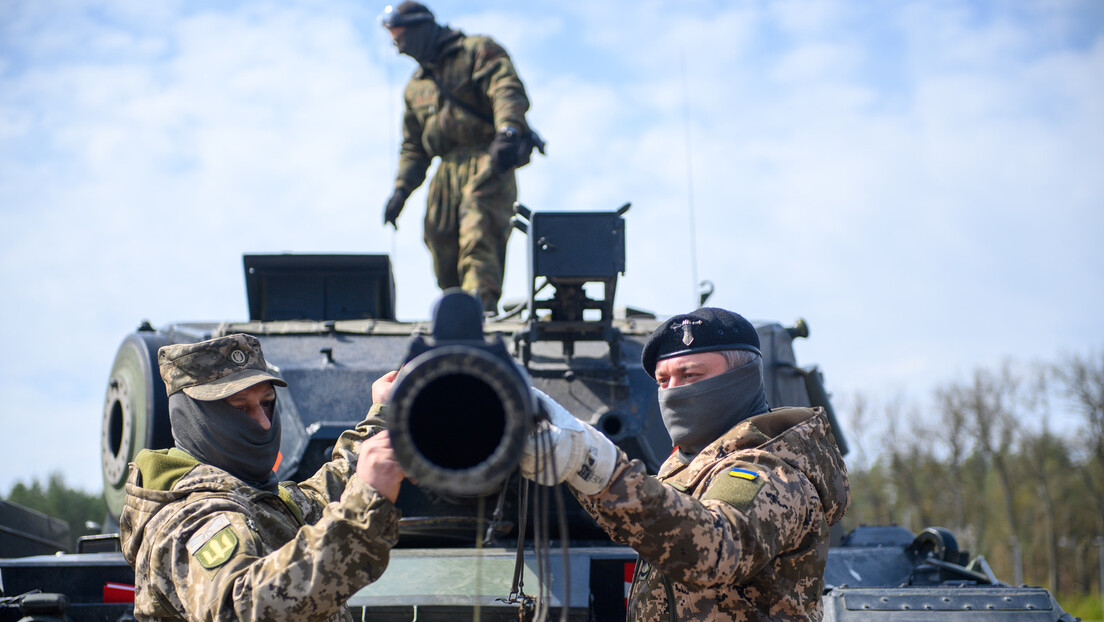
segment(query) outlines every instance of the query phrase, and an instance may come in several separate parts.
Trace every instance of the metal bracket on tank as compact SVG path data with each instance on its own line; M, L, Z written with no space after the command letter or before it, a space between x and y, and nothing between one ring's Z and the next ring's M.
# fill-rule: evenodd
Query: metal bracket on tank
M514 335L515 348L524 366L530 368L532 343L539 341L559 341L569 365L574 355L575 343L581 341L603 341L608 344L610 363L616 370L624 369L620 360L622 335L613 325L613 304L618 276L625 271L625 222L623 217L632 205L627 202L615 211L601 212L536 212L519 203L515 203L514 227L529 236L529 315L525 329ZM585 287L589 284L601 284L602 296L595 299L589 297ZM537 295L550 284L553 289L551 297L538 299ZM538 286L538 277L544 281ZM599 317L591 317L595 311Z

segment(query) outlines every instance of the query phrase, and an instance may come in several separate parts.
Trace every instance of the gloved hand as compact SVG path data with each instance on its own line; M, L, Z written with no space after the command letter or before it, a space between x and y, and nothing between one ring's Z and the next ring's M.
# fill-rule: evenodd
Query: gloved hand
M527 478L548 486L563 482L585 495L595 494L605 488L612 477L617 458L617 449L606 436L591 426L579 420L549 396L534 388L534 392L549 417L549 422L544 422L532 433L527 441L519 464L522 474Z
M520 145L521 137L516 129L508 127L498 131L490 146L490 152L493 170L497 174L501 174L517 166L518 162L518 152Z
M391 224L397 231L397 219L401 212L408 196L406 192L397 188L389 199L385 207L383 220L384 226Z

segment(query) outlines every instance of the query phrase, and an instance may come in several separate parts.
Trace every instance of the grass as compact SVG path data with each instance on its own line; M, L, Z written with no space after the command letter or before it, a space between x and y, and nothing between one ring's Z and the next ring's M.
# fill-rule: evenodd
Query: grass
M1100 622L1104 621L1104 601L1099 594L1082 594L1076 595L1055 596L1057 601L1066 612L1081 619L1086 622Z

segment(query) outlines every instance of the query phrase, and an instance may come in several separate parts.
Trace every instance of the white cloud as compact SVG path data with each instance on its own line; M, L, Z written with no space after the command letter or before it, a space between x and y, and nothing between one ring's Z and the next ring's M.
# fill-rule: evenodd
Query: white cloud
M1101 346L1104 258L1098 243L1104 196L1104 27L1076 15L1093 5L1030 5L1019 14L998 3L865 5L820 2L690 3L676 11L663 3L512 6L444 0L433 5L439 17L471 33L489 32L509 48L534 100L531 118L549 141L550 154L518 173L522 201L539 210L610 210L629 200L627 273L618 285L618 302L670 314L684 310L696 296L689 239L687 138L695 210L698 277L716 282L715 304L786 324L802 314L814 333L797 347L800 361L821 364L834 391L927 397L932 386L1008 356L1040 357ZM410 198L396 234L379 224L396 165L401 87L414 65L396 55L374 18L380 6L302 1L247 3L102 3L95 8L48 2L5 4L0 20L0 283L19 303L0 306L0 390L6 394L5 429L46 412L0 443L0 454L18 457L0 485L45 472L32 450L48 445L64 421L85 441L72 455L72 480L98 488L98 432L103 387L116 346L139 322L245 318L242 252L391 252L401 318L425 318L437 292L421 235L424 188ZM511 239L506 297L526 295L524 236Z

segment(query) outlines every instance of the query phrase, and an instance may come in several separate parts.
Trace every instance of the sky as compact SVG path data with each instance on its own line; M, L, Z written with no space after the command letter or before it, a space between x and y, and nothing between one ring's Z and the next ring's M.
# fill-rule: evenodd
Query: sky
M757 320L809 321L811 337L794 345L800 365L818 364L833 395L928 401L934 390L1008 359L1049 361L1104 349L1104 4L1097 0L851 1L823 0L551 1L445 0L429 3L439 20L472 34L490 34L508 49L533 102L527 119L548 140L548 154L518 172L519 200L534 210L609 211L627 202L627 270L618 283L617 302L668 316L697 307L698 281L710 280L716 290L709 302ZM397 54L378 22L379 7L359 0L0 0L0 336L0 495L16 483L60 472L72 486L100 491L99 439L105 389L116 348L145 318L157 327L180 321L247 320L242 253L389 253L394 264L399 319L425 320L438 293L421 236L425 186L409 199L396 232L381 225L397 164L402 88L415 63ZM504 299L527 296L525 237L510 238Z

